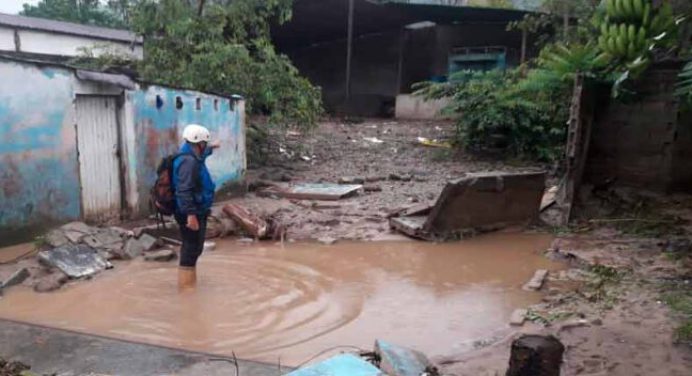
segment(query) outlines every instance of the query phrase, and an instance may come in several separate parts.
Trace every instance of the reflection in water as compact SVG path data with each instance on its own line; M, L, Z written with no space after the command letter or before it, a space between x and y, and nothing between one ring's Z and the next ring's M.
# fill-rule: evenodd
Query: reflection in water
M537 268L559 268L539 255L551 241L544 235L496 234L455 243L437 244L416 242L339 243L332 246L305 243L245 246L232 241L219 243L216 251L204 254L198 267L199 283L195 293L177 294L175 264L155 264L135 261L104 273L92 281L79 283L52 294L37 294L28 289L14 288L0 302L0 317L138 341L222 354L236 353L241 358L274 361L280 356L284 364L296 364L322 349L337 345L354 345L369 349L377 337L421 349L431 355L445 354L472 340L482 338L505 326L512 309L536 302L540 295L522 291L521 287Z

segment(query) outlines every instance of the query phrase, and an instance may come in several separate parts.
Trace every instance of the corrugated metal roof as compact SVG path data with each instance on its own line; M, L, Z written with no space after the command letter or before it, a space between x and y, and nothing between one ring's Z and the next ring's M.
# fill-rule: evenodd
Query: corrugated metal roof
M142 38L134 33L126 30L112 29L52 20L39 18L29 17L0 13L0 26L8 26L14 28L45 31L56 33L88 37L113 41L142 43Z

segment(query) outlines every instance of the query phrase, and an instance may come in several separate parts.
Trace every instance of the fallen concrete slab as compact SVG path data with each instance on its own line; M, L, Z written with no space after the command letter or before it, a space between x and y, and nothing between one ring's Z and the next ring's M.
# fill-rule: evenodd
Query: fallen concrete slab
M489 231L515 225L524 225L534 221L538 218L540 205L544 190L545 180L545 172L508 173L498 172L469 174L447 184L429 213L424 210L411 215L402 215L389 219L392 228L412 237L431 240L448 239L469 233Z
M38 257L39 261L49 266L59 269L71 278L80 278L90 276L99 272L105 269L112 268L112 264L99 255L95 249L83 244L75 245L70 244L50 250L39 252Z
M418 351L400 346L381 340L376 340L374 351L380 358L379 368L386 374L392 376L419 376L431 371L433 367L431 363L425 355Z
M383 376L386 374L366 361L354 355L348 354L341 354L311 366L293 371L285 376Z
M290 199L311 200L333 201L345 198L355 194L364 187L360 184L303 184L287 187L270 187L263 190L263 194L272 194L281 197Z

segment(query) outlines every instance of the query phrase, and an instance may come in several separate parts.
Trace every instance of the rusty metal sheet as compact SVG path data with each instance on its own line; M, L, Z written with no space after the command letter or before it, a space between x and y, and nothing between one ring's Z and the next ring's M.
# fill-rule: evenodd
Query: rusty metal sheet
M326 201L337 200L350 196L363 189L363 185L353 185L325 184L312 183L308 184L301 184L285 188L271 187L264 191L267 193L271 193L281 197L293 199L318 200L322 200Z

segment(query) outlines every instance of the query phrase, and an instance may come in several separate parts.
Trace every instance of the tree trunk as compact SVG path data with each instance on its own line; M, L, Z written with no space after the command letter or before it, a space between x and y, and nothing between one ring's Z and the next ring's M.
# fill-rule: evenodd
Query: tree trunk
M565 349L559 340L552 336L524 335L512 343L510 361L506 376L559 376L563 353Z
M197 15L198 13L198 17L201 17L203 13L204 8L206 0L199 0L198 6L198 10Z

